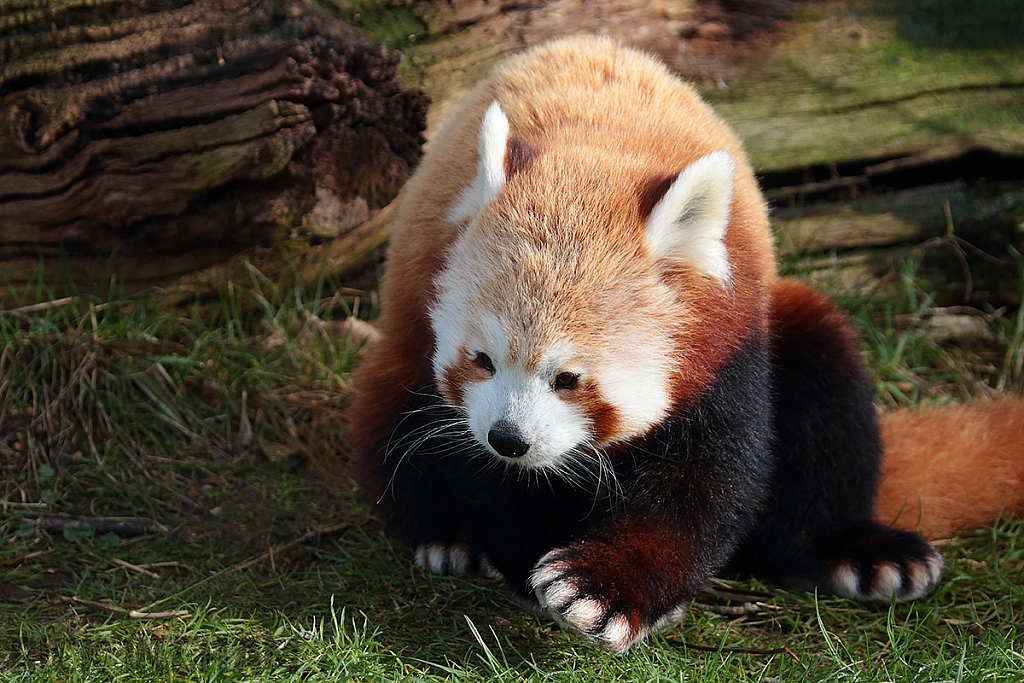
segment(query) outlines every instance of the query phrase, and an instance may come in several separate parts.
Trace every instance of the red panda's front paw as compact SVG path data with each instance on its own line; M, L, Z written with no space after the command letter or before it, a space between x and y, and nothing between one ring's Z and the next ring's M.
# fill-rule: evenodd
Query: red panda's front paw
M494 568L485 554L475 555L468 546L462 543L445 544L441 543L430 543L418 546L415 552L414 560L416 565L420 568L438 575L454 575L461 576L469 574L481 574L495 578L501 578L501 574Z
M541 606L560 624L580 634L587 640L601 645L619 654L624 653L631 645L645 637L649 630L636 616L631 617L621 606L614 604L600 582L570 547L551 551L539 560L530 577L528 585L535 594Z

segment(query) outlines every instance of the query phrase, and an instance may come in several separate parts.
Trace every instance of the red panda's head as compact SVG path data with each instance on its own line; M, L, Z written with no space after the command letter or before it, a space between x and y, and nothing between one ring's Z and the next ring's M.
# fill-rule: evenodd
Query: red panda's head
M715 151L648 185L620 186L643 161L631 157L594 159L595 151L577 147L532 152L509 132L509 121L496 102L485 113L479 137L479 164L475 179L448 212L450 222L465 225L434 282L435 291L430 313L435 342L432 368L444 399L464 415L473 436L491 454L527 469L565 471L573 463L645 433L665 419L674 404L673 382L680 371L680 340L700 324L672 279L681 271L720 292L731 288L731 267L724 239L732 200L734 161L726 151Z

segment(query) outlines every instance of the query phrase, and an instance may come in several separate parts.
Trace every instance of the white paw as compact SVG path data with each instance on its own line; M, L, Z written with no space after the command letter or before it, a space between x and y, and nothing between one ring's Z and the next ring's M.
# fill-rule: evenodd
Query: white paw
M415 564L420 568L439 575L465 575L469 570L471 558L468 548L462 544L445 545L440 543L431 543L418 546L415 552Z
M845 562L837 564L832 570L826 588L831 592L839 596L861 601L889 601L894 595L899 600L915 600L930 594L942 577L943 561L937 551L932 550L925 558L908 560L901 565L891 561L880 562L873 567L873 575L863 576L856 566Z
M588 587L585 568L577 567L568 556L566 549L557 549L546 554L535 566L528 583L530 589L534 591L541 606L561 625L578 633L589 641L599 644L617 653L624 653L632 644L646 636L647 630L635 627L624 613L616 612L605 598Z
M416 565L420 568L438 575L464 575L477 572L492 578L502 578L501 573L491 564L486 555L482 554L475 558L475 567L473 556L469 548L464 544L458 543L447 545L440 543L431 543L418 546L415 552L414 560Z

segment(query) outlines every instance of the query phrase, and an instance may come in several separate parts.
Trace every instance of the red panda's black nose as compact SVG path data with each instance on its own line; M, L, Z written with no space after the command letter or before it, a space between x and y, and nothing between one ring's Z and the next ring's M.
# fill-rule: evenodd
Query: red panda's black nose
M517 458L523 456L529 449L529 445L518 433L514 425L507 421L502 420L494 424L488 433L488 442L499 455L509 458Z

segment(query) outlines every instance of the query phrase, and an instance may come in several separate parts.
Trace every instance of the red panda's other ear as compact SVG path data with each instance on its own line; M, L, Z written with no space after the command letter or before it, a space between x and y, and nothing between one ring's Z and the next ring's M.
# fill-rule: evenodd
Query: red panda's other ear
M650 197L641 196L642 210L657 200L647 218L647 240L649 248L656 257L672 259L691 265L725 285L729 283L731 272L728 254L724 244L724 237L729 221L734 182L733 175L735 164L727 152L717 151L698 159L678 174L670 183L665 179L652 184L647 193ZM658 191L665 193L658 199L653 199Z
M457 202L448 212L447 219L454 224L472 217L497 194L506 181L506 151L509 139L509 121L496 100L488 108L483 118L478 138L478 158L477 173L471 185L462 191Z

